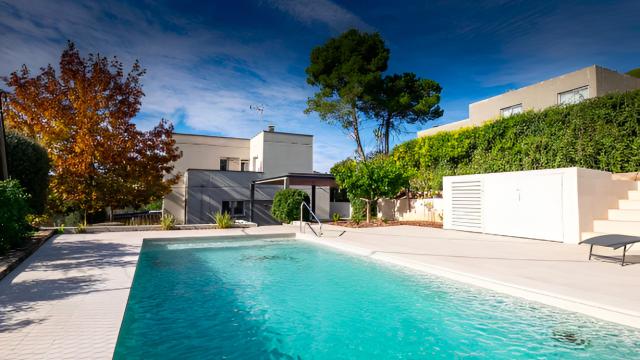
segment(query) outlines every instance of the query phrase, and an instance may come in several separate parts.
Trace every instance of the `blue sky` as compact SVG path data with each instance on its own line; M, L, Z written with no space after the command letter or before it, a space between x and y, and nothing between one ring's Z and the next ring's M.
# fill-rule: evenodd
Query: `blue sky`
M380 32L391 51L390 72L415 72L420 76L436 80L443 86L442 101L445 116L428 126L467 118L469 103L557 75L595 64L623 72L640 65L640 1L517 1L497 0L475 1L297 1L289 0L175 1L8 1L0 0L0 75L6 75L24 63L33 69L56 62L67 39L74 41L83 54L91 52L118 57L129 65L137 58L148 71L143 81L146 94L141 112L136 121L141 128L149 128L162 117L169 118L180 132L250 137L271 123L280 131L301 132L315 135L314 161L316 170L325 171L335 162L353 154L353 141L339 129L320 122L316 115L303 115L306 99L314 90L305 83L304 71L311 48L349 28ZM396 143L415 137L415 131L425 126L416 126L394 139ZM264 120L248 107L259 104L265 107ZM371 149L375 144L370 135L365 144ZM365 132L369 134L375 125L367 122Z

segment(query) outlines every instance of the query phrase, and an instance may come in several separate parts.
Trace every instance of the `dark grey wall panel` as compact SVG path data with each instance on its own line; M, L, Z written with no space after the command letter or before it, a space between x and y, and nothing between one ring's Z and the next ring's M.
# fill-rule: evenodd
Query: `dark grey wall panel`
M211 216L216 212L222 210L222 201L244 201L245 214L242 218L249 221L250 209L250 186L252 181L262 178L263 173L205 170L187 170L187 184L186 209L187 217L186 222L190 224L209 223L213 222ZM282 187L257 185L255 193L254 221L261 225L278 223L271 216L269 212L271 203L274 195Z

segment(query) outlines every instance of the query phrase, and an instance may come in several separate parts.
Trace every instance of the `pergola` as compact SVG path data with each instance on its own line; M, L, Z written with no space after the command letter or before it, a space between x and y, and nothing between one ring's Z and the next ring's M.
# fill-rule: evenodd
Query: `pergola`
M311 186L311 208L313 212L315 212L316 198L316 186L327 187L338 187L332 174L314 173L290 173L285 175L263 179L253 181L251 184L250 197L250 221L254 222L254 202L256 185L282 185L284 189L288 188L291 186Z

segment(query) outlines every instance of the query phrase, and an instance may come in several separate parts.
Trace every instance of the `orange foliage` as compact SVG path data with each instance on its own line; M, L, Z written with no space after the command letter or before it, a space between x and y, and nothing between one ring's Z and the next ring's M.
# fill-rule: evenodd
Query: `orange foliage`
M6 120L9 127L38 140L47 150L52 162L52 173L50 185L51 205L57 210L75 209L93 212L110 206L115 208L129 206L144 205L168 193L171 185L177 183L177 176L168 176L173 168L172 163L181 156L172 137L173 126L163 119L151 130L146 132L138 130L132 120L139 111L144 93L139 79L146 73L136 60L128 74L124 73L122 63L116 58L109 60L103 56L90 54L88 58L82 58L73 43L69 42L61 56L59 75L51 65L41 69L38 75L33 76L25 65L18 71L12 73L5 81L12 91L9 95L8 109Z

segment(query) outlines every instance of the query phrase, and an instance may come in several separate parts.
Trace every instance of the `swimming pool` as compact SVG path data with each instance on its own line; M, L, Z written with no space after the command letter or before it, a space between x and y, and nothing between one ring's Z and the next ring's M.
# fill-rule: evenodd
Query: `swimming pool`
M421 274L296 240L239 238L198 240L144 241L114 356L115 359L225 358L232 359L318 359L426 358L435 359L468 358L510 359L549 358L631 359L640 354L640 331L427 275Z

